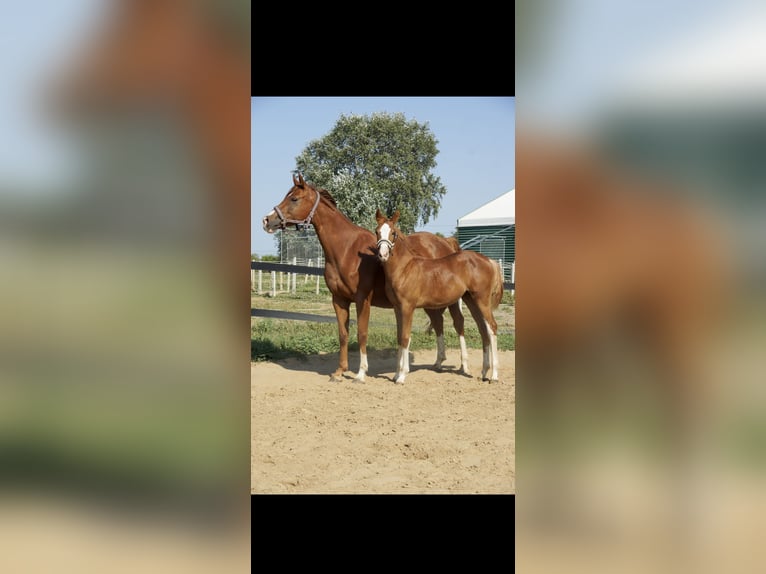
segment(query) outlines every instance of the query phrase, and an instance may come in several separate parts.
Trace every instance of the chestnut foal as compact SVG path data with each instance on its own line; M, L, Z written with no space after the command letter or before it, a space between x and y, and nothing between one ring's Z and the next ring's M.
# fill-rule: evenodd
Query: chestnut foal
M394 305L397 322L398 348L398 367L394 378L396 383L403 383L409 370L409 347L413 313L416 308L441 308L453 304L462 298L477 323L482 337L484 355L482 371L482 379L486 380L491 367L491 382L498 379L497 325L492 312L499 304L503 291L503 279L499 265L484 255L471 251L461 251L436 259L429 259L417 256L411 248L411 238L404 235L396 226L399 218L399 210L389 220L378 210L376 214L377 225L376 232L379 259L383 264L386 280L386 293Z

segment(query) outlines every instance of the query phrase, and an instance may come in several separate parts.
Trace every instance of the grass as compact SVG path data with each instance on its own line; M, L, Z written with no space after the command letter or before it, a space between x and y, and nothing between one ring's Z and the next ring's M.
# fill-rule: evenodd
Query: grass
M292 357L305 357L312 354L337 353L339 349L337 324L257 318L253 317L251 321L251 360L256 361L274 360ZM305 284L299 279L296 294L281 294L275 297L253 295L251 304L254 308L287 310L335 317L329 294L322 281L320 295L315 294L315 283L311 281ZM371 311L368 339L368 350L397 349L396 324L393 310L373 307ZM512 295L507 291L494 315L498 323L498 350L512 350L516 347L513 327ZM427 331L429 321L423 310L417 310L413 322L410 350L436 349L436 335ZM468 312L464 308L466 344L470 348L481 348L481 339L477 326ZM448 348L459 348L459 340L448 313L445 313L445 343ZM356 311L352 304L349 340L349 350L356 353L359 349L355 319Z

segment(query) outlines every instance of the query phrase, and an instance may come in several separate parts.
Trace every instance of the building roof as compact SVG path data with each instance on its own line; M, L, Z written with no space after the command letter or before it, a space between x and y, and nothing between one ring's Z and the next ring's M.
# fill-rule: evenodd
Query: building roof
M483 226L504 225L511 225L515 224L515 188L494 199L462 217L457 220L457 227Z

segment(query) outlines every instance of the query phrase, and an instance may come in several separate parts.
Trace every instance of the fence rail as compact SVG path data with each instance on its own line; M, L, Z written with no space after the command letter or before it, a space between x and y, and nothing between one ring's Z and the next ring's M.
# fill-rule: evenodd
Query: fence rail
M324 264L320 267L304 265L296 265L273 262L265 262L251 261L251 270L273 271L291 273L314 275L324 275Z
M336 316L325 316L313 314L263 309L251 309L251 317L257 317L281 319L318 322L336 323L337 321ZM355 324L356 320L349 319L350 324Z
M279 283L283 286L283 276L287 275L287 291L296 292L297 275L316 276L316 293L319 294L320 284L320 276L324 276L324 264L320 267L272 262L265 262L251 261L251 282L258 287L256 291L260 294L264 293L262 272L270 272L270 287L267 291L274 297L277 293L277 272L281 275ZM283 319L323 322L335 322L336 318L305 313L260 309L252 308L250 317L263 317ZM504 289L515 291L515 281L504 282ZM280 292L285 291L280 286Z

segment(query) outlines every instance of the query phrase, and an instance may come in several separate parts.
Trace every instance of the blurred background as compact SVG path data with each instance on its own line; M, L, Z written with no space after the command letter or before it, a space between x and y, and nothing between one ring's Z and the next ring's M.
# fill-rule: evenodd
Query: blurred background
M766 515L766 364L762 356L766 337L766 17L760 2L666 2L618 3L595 0L516 1L517 189L517 475L516 564L521 572L710 571L760 572L766 557L760 538Z
M66 0L6 7L0 25L0 65L5 75L0 100L0 318L0 534L9 550L2 560L6 571L104 571L136 571L150 564L159 571L243 571L249 567L249 385L248 306L250 2L243 0Z

